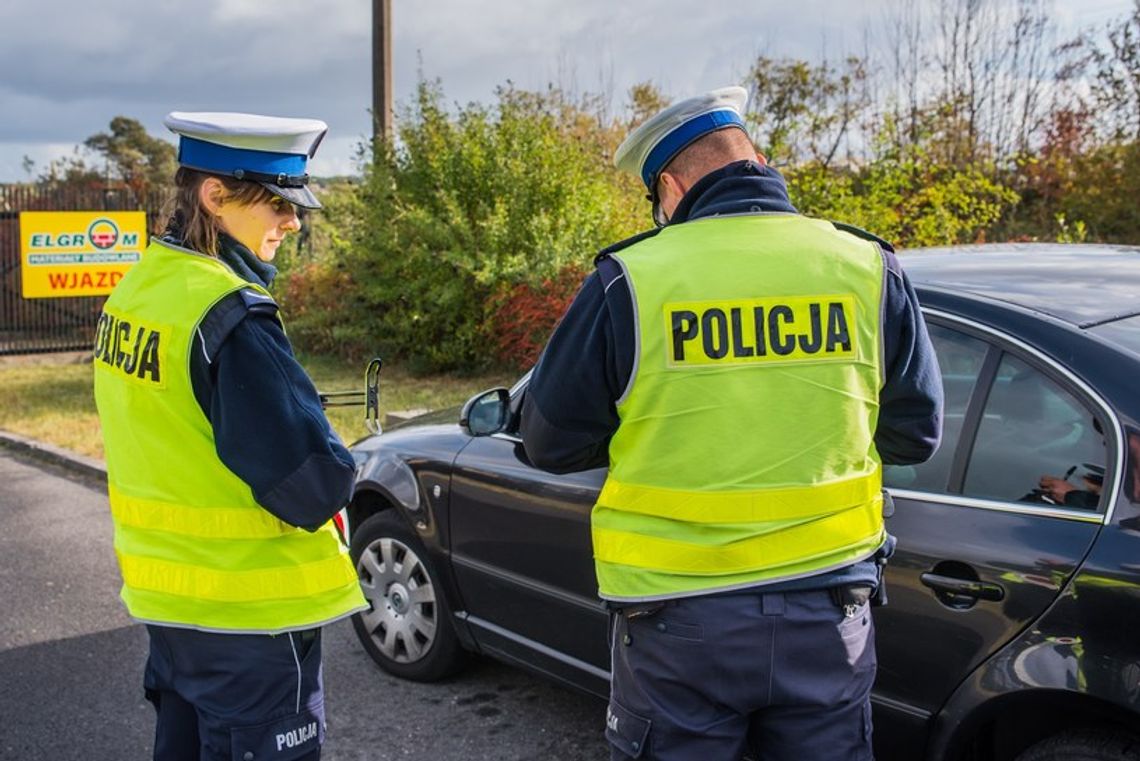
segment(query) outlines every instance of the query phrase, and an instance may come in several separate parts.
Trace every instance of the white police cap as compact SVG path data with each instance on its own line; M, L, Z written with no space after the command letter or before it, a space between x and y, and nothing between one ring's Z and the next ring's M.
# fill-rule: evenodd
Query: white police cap
M624 140L615 153L614 162L619 169L641 177L647 188L652 192L658 173L682 150L700 137L713 131L733 126L745 129L742 115L748 98L747 91L741 86L728 86L673 104L658 113L639 126Z
M322 206L308 187L307 162L315 153L328 128L324 121L313 119L287 118L224 112L171 112L164 120L165 126L180 136L178 160L181 166L256 182L271 192L299 206L316 209Z

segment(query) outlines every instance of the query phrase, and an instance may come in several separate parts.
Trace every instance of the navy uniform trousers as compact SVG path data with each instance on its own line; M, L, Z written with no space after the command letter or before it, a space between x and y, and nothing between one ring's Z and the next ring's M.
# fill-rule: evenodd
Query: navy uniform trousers
M154 760L163 761L318 761L325 732L320 629L313 629L276 635L211 633L186 629L149 625L150 650L144 677L145 694L157 710Z
M828 590L762 593L757 591L694 597L615 608L611 622L612 681L606 733L614 761L645 759L655 761L738 761L746 750L759 761L867 761L872 760L870 691L877 667L870 604L842 606Z

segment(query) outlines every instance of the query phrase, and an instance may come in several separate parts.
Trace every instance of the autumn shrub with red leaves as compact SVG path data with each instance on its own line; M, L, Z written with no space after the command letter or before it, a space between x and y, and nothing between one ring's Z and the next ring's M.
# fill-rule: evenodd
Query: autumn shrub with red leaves
M496 296L486 326L493 337L493 349L496 361L507 367L522 369L528 368L536 362L556 324L568 307L584 279L585 273L579 266L571 265L563 269L555 276L536 285L521 283L503 287Z

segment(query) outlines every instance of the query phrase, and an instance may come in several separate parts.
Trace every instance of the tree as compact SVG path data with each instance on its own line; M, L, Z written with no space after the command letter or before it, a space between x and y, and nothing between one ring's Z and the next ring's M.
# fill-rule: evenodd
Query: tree
M117 116L110 121L110 132L91 135L83 142L86 148L102 156L108 167L109 173L124 182L139 199L145 197L147 190L164 185L170 181L176 168L176 151L171 143L148 134L141 123L129 117Z
M776 163L788 164L809 161L828 167L871 104L867 88L868 68L864 58L850 56L838 67L826 61L814 66L805 60L758 58L749 75L750 102L749 117L759 131L756 137L762 150Z
M632 86L629 91L629 108L632 113L627 126L631 131L652 116L669 105L670 99L651 81L645 81Z
M46 167L35 176L35 182L43 185L91 188L100 186L104 180L97 170L88 165L78 146L76 146L70 155L60 157L49 162ZM24 156L22 163L24 169L30 176L35 172L36 162L28 156Z
M1140 140L1140 0L1135 0L1134 9L1130 15L1110 25L1107 30L1107 48L1088 42L1090 49L1090 60L1094 68L1091 89L1094 101L1110 121L1108 126L1111 136L1117 139Z

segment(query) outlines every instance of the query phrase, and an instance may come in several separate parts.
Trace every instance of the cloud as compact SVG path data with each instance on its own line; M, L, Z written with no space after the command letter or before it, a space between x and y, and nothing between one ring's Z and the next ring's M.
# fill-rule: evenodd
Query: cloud
M36 141L37 142L0 142L0 177L9 178L11 182L31 179L23 165L25 156L33 161L32 177L43 171L53 161L73 154L76 146L70 143L52 143Z
M203 3L144 2L140 0L107 0L101 3L61 2L48 3L51 19L35 11L32 3L9 3L0 14L0 71L11 72L0 87L0 141L79 141L106 127L112 117L121 113L139 119L155 134L162 133L161 118L170 110L233 110L320 117L351 135L368 122L370 30L367 3L344 0L313 2L278 0L272 3L225 0Z
M12 144L74 144L103 129L120 113L140 120L154 134L166 134L160 120L170 110L228 110L323 118L332 129L319 157L338 167L350 166L355 144L371 131L371 1L359 0L10 0L0 5L0 114L0 182L23 179L5 168L19 165L20 156L10 156ZM682 95L740 80L757 54L814 58L825 52L836 58L862 47L864 34L880 32L888 8L906 0L849 3L836 0L799 0L791 13L787 4L730 0L648 0L620 3L604 0L504 0L494 3L465 0L393 0L394 91L397 101L408 101L420 74L441 79L448 102L492 101L495 88L509 80L523 88L541 88L551 83L584 92L610 91L613 108L620 108L631 84L651 79L669 94ZM1059 18L1077 24L1103 21L1128 11L1131 0L1057 0Z

